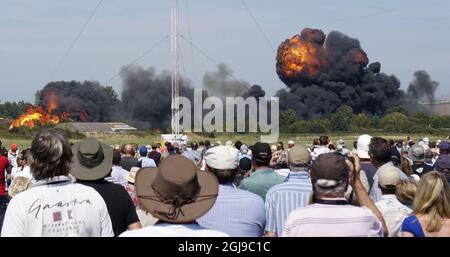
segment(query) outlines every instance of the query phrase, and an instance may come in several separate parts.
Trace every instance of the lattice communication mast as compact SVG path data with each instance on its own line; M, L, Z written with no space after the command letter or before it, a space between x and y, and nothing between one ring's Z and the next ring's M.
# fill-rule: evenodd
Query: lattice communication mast
M172 118L171 123L172 129L172 133L176 135L180 133L179 122L179 86L180 82L179 71L179 63L180 59L179 52L179 34L178 29L179 15L179 11L178 7L179 3L179 0L172 0L171 15L171 41L172 63L172 89L171 102Z

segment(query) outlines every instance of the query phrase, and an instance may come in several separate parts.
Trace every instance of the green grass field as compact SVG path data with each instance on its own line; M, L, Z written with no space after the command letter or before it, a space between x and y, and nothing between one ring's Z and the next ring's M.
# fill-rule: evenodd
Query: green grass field
M160 135L142 132L137 133L105 134L90 135L110 145L119 145L127 143L135 143L139 145L144 145L151 144L155 142L161 142ZM224 134L217 134L214 138L208 137L204 137L196 134L188 135L195 141L199 141L210 140L213 144L220 140L224 145L226 141L230 140L234 142L238 140L247 144L251 144L259 140L259 135L251 133L243 134ZM8 147L13 143L18 144L21 149L28 148L31 144L31 140L32 136L26 136L27 138L4 131L0 131L0 139L3 143L4 146ZM283 141L286 145L288 140L294 140L296 144L311 144L313 138L318 136L321 134L281 134L278 141ZM359 135L367 132L361 132L360 134L354 133L329 133L328 136L335 142L340 139L344 139L348 147L352 147L352 143L356 140ZM409 135L405 134L391 134L379 132L377 133L371 132L373 133L367 133L373 136L380 136L389 139L404 139ZM429 137L432 142L438 139L445 139L448 135L424 135L414 134L410 136L416 141L425 136ZM82 139L76 139L72 138L70 140L73 144L78 142Z

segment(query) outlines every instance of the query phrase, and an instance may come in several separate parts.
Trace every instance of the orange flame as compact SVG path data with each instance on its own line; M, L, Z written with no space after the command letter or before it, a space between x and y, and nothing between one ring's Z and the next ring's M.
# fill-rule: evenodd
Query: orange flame
M292 78L301 73L305 72L309 75L313 76L318 74L321 69L324 65L325 60L318 55L320 55L319 50L314 44L303 39L302 39L300 35L296 35L290 39L285 41L280 47L278 51L278 56L277 58L280 65L282 76Z
M56 99L56 94L51 93L46 95L47 99L47 108L45 109L41 106L31 106L27 108L25 113L21 115L15 120L12 123L8 129L11 130L16 128L23 127L33 128L36 126L54 126L58 124L61 120L68 121L73 121L70 117L70 113L64 112L60 115L54 112L58 107L58 103Z
M40 106L34 107L32 106L27 109L25 113L19 116L10 126L9 130L16 128L25 126L26 127L33 128L36 126L41 126L56 125L60 122L60 118L57 114L53 114L45 110Z

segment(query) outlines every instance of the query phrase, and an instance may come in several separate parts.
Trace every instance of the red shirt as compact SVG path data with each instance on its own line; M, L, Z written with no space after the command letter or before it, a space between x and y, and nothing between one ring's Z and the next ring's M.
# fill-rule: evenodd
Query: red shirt
M9 161L8 161L7 157L0 155L0 196L4 196L6 195L5 186L5 172L9 165Z

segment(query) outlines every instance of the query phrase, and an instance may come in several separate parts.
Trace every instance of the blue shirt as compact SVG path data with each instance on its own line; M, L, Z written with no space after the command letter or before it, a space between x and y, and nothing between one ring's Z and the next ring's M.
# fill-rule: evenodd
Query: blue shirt
M285 182L274 186L269 190L266 196L265 206L266 210L266 219L267 221L265 231L276 233L279 236L281 236L283 227L286 219L291 212L298 208L304 207L308 205L309 199L312 192L312 184L309 177L309 173L306 171L299 171L295 172L290 172Z
M404 220L402 224L401 231L406 232L408 232L414 235L414 237L425 237L423 230L419 221L415 215L411 215Z
M258 237L263 236L265 224L265 212L264 203L258 195L242 190L236 188L231 184L226 184L224 185L219 185L219 189L218 196L212 208L203 216L197 219L197 223L202 227L207 229L221 231L233 237Z
M247 178L242 181L239 188L245 190L252 192L260 196L265 201L266 194L272 186L282 183L286 178L276 173L271 169L269 168L265 169L256 170L251 176Z

